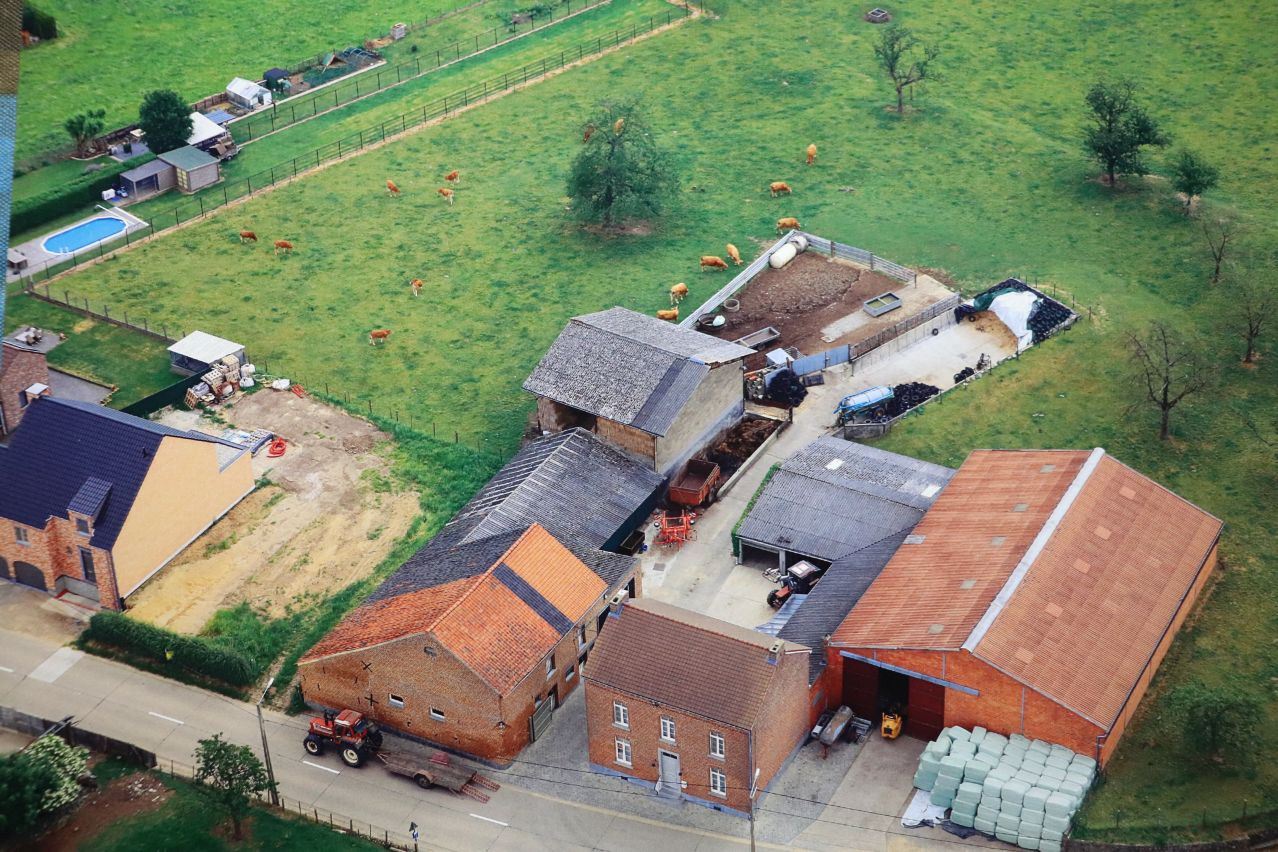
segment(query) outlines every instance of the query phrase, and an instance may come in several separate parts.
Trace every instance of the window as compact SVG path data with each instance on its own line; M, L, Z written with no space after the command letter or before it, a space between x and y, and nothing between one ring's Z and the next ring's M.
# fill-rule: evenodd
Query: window
M629 728L629 719L628 708L623 704L619 702L614 702L614 725L623 728Z
M582 624L579 628L577 641L579 649L584 648L587 643L587 628L585 624Z
M662 716L660 720L661 738L664 741L674 743L675 739L676 728L674 719Z
M18 544L23 545L29 545L28 530L19 526L14 526L15 534L15 538Z
M546 660L546 678L548 679L554 676L556 672L554 657L552 656Z
M91 532L88 521L84 518L76 518L75 521L76 529L79 534L85 536L89 536Z
M710 768L710 792L716 796L726 797L727 793L727 786L726 773L722 770L715 768Z
M402 696L392 693L388 695L388 702L391 707L401 709L405 707L405 702Z
M445 713L439 709L431 707L429 713L430 717L434 720L442 722L446 720Z
M92 551L85 548L79 548L80 559L84 580L89 583L96 583L96 574Z
M630 741L618 737L615 741L616 763L628 767L632 766L632 754Z
M721 759L725 758L725 740L722 734L715 732L711 732L709 736L709 752L710 756Z
M571 681L575 676L576 672L576 668L575 664L569 666L566 671L565 676L565 681Z

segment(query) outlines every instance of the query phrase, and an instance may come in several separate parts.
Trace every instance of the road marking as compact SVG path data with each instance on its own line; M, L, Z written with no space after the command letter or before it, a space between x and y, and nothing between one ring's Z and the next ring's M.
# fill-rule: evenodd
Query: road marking
M491 823L504 827L509 827L509 824L501 821L476 814L470 813L469 815L474 818Z
M54 683L84 656L83 652L64 647L58 649L42 662L28 675L31 679L49 683Z
M301 762L312 767L326 771L335 774L340 774L340 770L333 769L322 765L316 764L307 760L302 760Z
M153 711L148 711L149 715L174 723L178 725L184 725L183 721L172 717L157 713Z
M7 673L14 673L15 670L11 668L3 666L0 666L0 671Z

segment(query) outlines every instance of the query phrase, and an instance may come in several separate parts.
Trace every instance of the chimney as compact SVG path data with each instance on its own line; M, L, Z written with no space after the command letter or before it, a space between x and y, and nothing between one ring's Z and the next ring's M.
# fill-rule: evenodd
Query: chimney
M615 618L619 617L627 599L628 595L627 591L623 589L613 596L610 601L608 606L609 612L609 617Z
M767 662L772 665L776 665L783 651L784 645L783 640L778 639L772 643L768 650Z

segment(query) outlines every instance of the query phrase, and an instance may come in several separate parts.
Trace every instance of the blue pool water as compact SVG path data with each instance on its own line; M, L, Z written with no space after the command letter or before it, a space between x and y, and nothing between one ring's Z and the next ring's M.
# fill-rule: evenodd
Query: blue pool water
M45 239L42 245L46 251L52 253L71 253L122 233L126 227L125 221L112 217L103 216L94 218L57 233Z

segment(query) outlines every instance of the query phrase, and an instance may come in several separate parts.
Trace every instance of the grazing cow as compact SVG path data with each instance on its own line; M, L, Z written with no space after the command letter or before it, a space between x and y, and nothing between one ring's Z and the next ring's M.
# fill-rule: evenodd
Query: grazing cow
M733 262L737 265L742 265L743 262L737 248L734 244L728 243L726 246L727 253Z
M452 205L454 200L454 190L450 188L441 188L437 190L438 194L446 200L450 206Z
M670 288L670 298L672 306L677 306L689 293L688 286L684 283L680 282Z
M454 184L458 184L460 179L458 170L454 170L445 175L444 179L448 182Z
M677 307L671 307L673 308L658 310L656 313L656 317L661 320L672 321L677 321L679 316L679 311Z
M398 187L393 181L388 179L386 182L386 187L388 191L388 194L394 197L398 197L400 193L400 189Z
M781 194L792 194L792 190L788 183L780 181L770 183L770 192L773 198Z
M619 135L621 134L624 128L625 120L624 116L623 118L618 118L614 124L614 134Z
M382 329L377 329L369 332L370 345L376 345L380 341L384 341L390 337L392 333L392 330Z
M276 240L274 243L274 253L278 255L281 251L287 253L291 252L294 248L293 244L286 240Z
M817 153L817 146L813 143L806 147L806 165L814 165Z
M588 143L595 132L597 128L593 124L589 124L584 127L582 142L584 144Z
M802 227L796 217L785 217L777 220L776 228L778 233L780 233L786 230L798 229Z
M700 259L700 266L703 272L707 269L728 269L728 264L722 258L715 256L702 256Z
M243 230L239 233L239 237L242 244L244 243L251 242L256 243L258 240L257 236L253 231Z
M415 278L410 281L413 296L418 297L423 286L422 279Z

